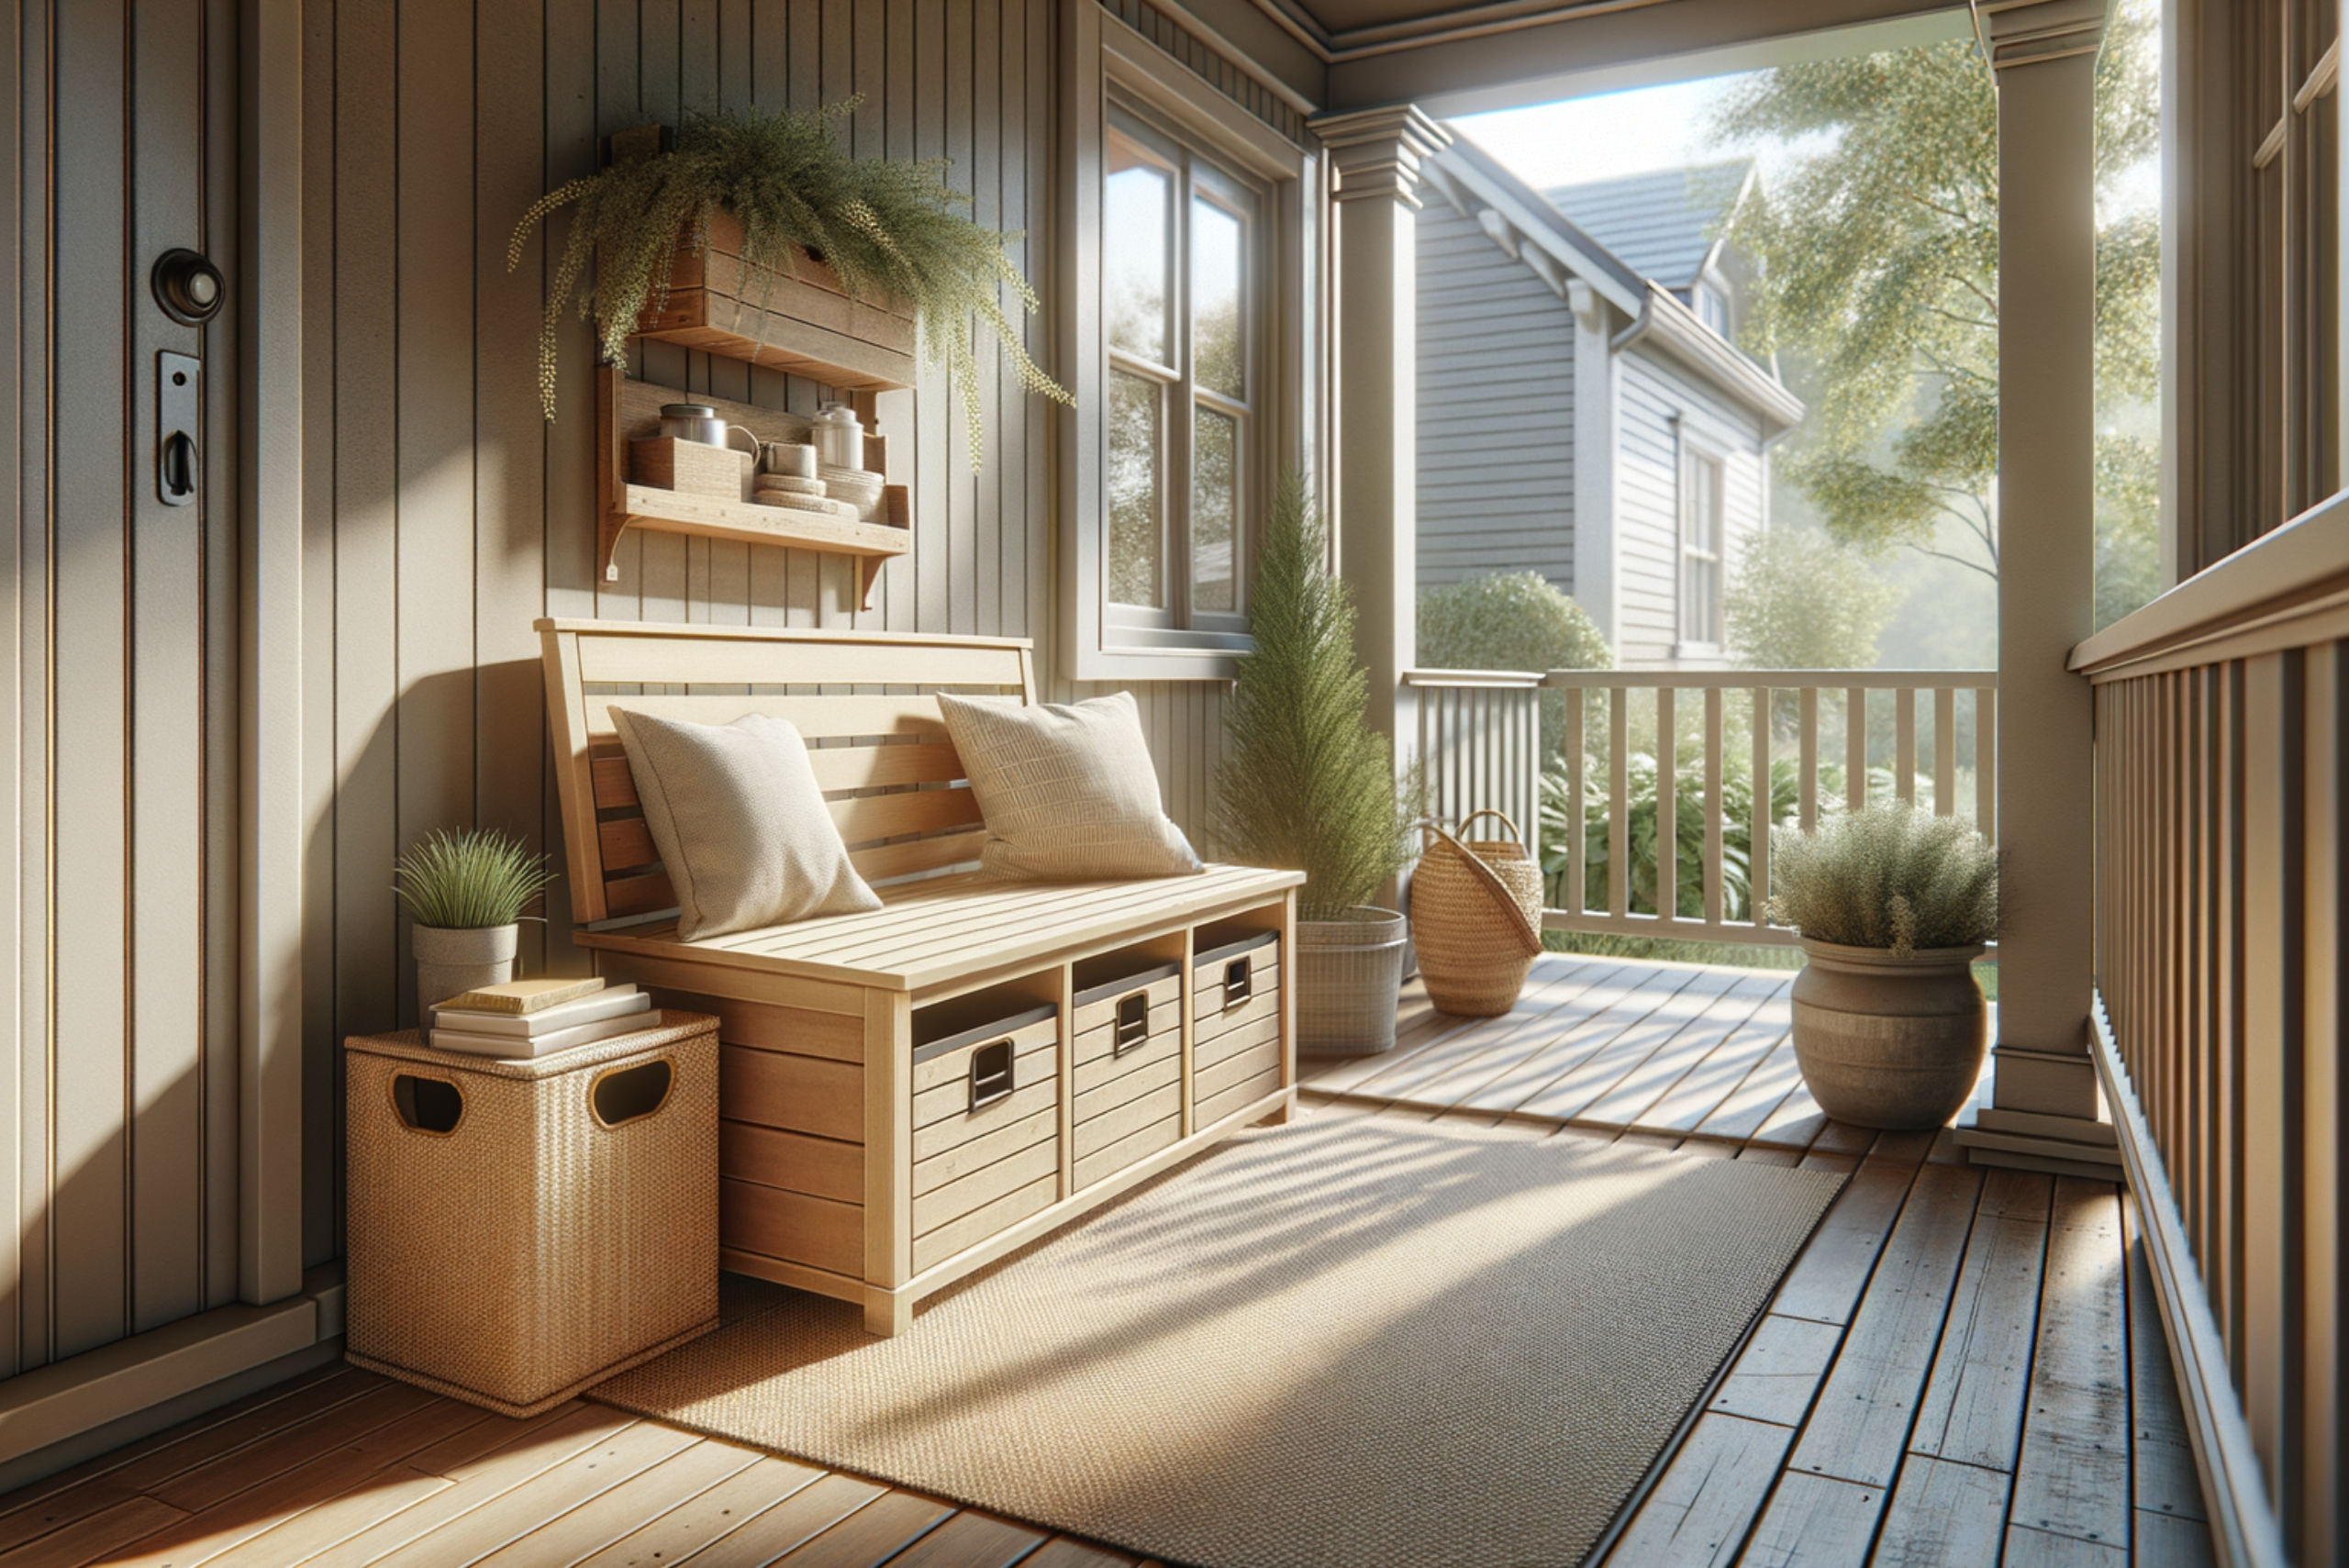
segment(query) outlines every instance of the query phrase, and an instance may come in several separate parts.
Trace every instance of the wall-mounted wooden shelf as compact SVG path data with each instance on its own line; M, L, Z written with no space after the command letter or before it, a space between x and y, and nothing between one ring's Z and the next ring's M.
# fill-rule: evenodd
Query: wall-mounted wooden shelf
M614 366L598 371L597 477L598 481L598 565L607 582L619 575L614 559L621 536L630 528L774 545L857 558L859 603L868 606L883 561L911 551L907 492L902 484L885 487L880 517L871 523L820 516L740 501L685 494L631 484L627 469L629 440L658 434L659 407L663 403L689 401L713 406L721 418L743 427L762 441L807 441L810 422L801 416L629 380ZM885 439L868 435L864 466L874 473L885 473Z

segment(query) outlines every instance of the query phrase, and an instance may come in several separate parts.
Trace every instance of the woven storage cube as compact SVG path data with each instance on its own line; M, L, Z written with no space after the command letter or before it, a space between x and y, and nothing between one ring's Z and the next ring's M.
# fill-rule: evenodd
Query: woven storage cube
M414 1031L347 1041L348 1358L358 1365L514 1417L539 1413L600 1380L717 1327L718 1307L718 1041L715 1018L674 1010L646 1015L647 1029L533 1060L503 1061L430 1050Z

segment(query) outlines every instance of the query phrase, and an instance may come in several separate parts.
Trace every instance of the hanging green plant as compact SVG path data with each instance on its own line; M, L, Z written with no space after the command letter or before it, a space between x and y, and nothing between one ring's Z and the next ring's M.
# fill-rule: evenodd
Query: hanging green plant
M594 260L595 286L580 302L581 314L596 324L606 361L624 364L627 340L645 308L665 306L671 269L681 244L706 250L712 217L729 212L742 227L744 268L768 281L798 274L802 252L822 259L850 295L874 304L899 299L915 308L925 351L945 366L964 416L973 462L984 449L974 320L991 328L1023 388L1066 403L1072 398L1025 352L999 300L1007 286L1030 313L1039 308L1037 295L1004 250L1010 234L988 230L954 209L971 199L943 183L946 160L859 159L841 150L829 123L858 106L854 99L807 112L723 112L688 117L670 150L619 160L593 176L570 182L537 200L518 224L509 249L509 270L519 266L529 231L557 209L573 207L573 221L548 292L540 348L540 390L548 419L555 417L555 358L559 320Z

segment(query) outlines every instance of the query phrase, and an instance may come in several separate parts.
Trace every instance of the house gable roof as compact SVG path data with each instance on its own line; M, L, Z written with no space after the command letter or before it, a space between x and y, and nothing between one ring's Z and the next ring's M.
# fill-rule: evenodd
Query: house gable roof
M1550 204L1635 271L1670 290L1687 289L1697 281L1717 246L1721 229L1757 178L1753 160L1740 159L1685 169L1664 170L1553 188L1543 194Z

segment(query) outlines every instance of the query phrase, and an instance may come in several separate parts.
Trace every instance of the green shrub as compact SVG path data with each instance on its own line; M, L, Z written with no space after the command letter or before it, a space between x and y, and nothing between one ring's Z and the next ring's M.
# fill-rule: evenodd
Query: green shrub
M1961 818L1935 817L1918 807L1895 803L1828 817L1811 833L1782 828L1773 834L1774 893L1768 906L1773 918L1816 940L1848 946L1886 949L1904 957L1920 949L1962 947L1993 940L1997 923L1998 851Z
M1817 532L1779 527L1753 536L1742 550L1723 603L1730 639L1741 666L1764 669L1867 669L1876 664L1880 636L1898 598L1857 551Z
M1546 671L1612 668L1613 653L1583 607L1535 572L1480 575L1419 594L1417 608L1417 662L1431 669ZM1565 694L1548 690L1542 697L1542 740L1544 756L1553 755L1564 728Z
M535 853L518 839L493 829L434 829L395 862L395 891L418 925L435 929L469 929L512 925L553 880L543 854Z

